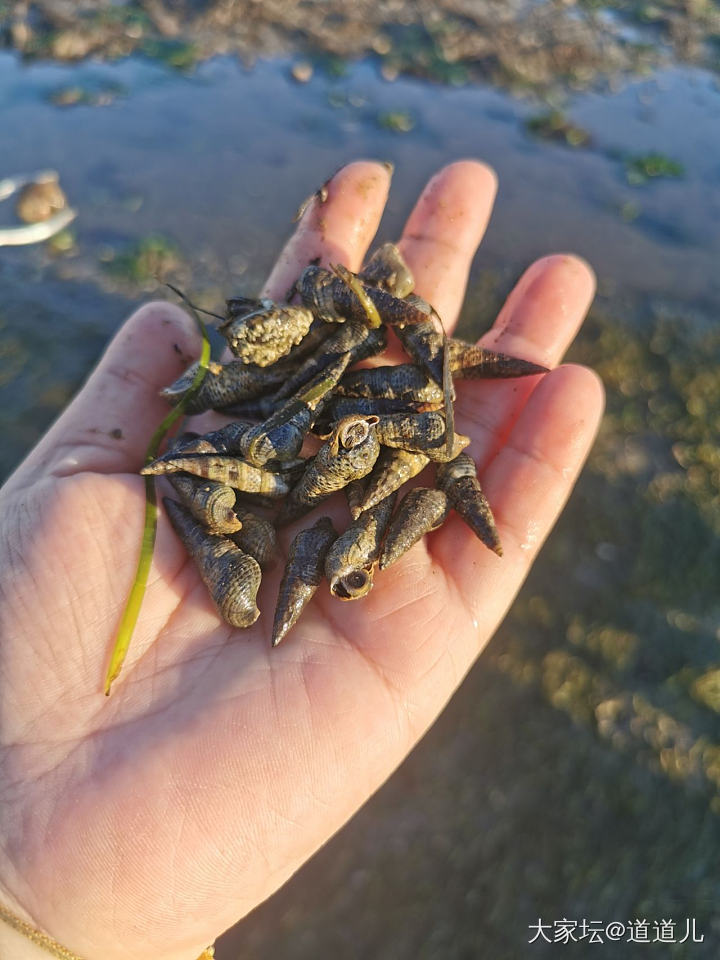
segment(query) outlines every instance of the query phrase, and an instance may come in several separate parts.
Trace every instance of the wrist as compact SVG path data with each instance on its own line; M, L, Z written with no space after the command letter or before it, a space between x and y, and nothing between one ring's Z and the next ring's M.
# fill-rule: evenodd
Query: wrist
M53 955L44 947L30 939L25 933L15 927L16 922L27 923L28 929L35 929L25 919L16 914L8 915L7 908L0 902L0 957L4 960L48 960Z
M0 901L0 960L47 960L51 955L63 960L83 960L35 927L23 917L11 911ZM203 951L198 960L214 960L214 946L210 946Z

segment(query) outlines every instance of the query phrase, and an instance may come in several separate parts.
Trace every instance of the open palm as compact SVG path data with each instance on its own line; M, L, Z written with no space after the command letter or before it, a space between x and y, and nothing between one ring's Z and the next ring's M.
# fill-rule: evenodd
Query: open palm
M593 373L572 365L524 380L461 383L456 407L457 431L473 436L471 448L503 542L503 559L488 551L456 515L382 576L362 603L343 604L321 589L285 643L273 651L268 640L281 569L265 576L258 600L263 616L249 631L236 631L220 621L190 560L162 516L149 586L127 662L110 698L102 696L103 673L134 572L142 526L144 486L137 474L149 436L167 409L156 391L173 380L199 351L192 321L176 306L154 303L140 309L120 330L84 389L2 490L0 554L0 899L85 958L194 960L203 947L282 884L383 782L433 721L499 623L571 489L598 425L603 393ZM416 287L451 327L459 310L472 258L488 219L495 190L494 176L484 165L467 161L448 166L429 183L408 222L400 246L416 277ZM558 254L535 263L520 280L483 344L551 367L559 361L593 297L593 277L581 260ZM383 165L358 161L334 176L326 203L313 202L268 280L266 294L280 299L306 263L316 256L358 269L376 230L390 184Z

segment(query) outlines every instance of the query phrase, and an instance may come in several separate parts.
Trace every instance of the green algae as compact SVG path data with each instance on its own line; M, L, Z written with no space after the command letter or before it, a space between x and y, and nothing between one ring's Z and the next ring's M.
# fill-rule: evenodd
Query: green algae
M384 70L396 75L401 74L419 76L436 82L453 86L462 86L471 81L471 65L461 60L451 59L443 48L443 41L448 39L449 35L462 29L458 21L451 17L446 16L433 23L401 25L391 27L388 31L390 38L387 51L382 59Z
M406 111L383 111L378 114L377 121L379 126L384 129L399 133L408 133L412 131L415 126L415 119L412 114Z
M150 59L160 62L173 69L182 72L188 72L195 66L199 58L198 48L192 42L165 38L150 37L143 40L140 46L140 52Z
M642 185L651 180L660 178L667 179L681 179L685 174L685 170L682 164L659 152L649 153L625 159L625 170L628 183L632 185Z
M125 251L112 257L104 264L109 274L115 278L133 285L143 285L154 279L162 278L177 268L181 262L181 256L175 243L162 235L156 234L146 237L133 244Z
M536 115L527 119L526 128L531 134L542 139L559 141L575 148L588 146L591 141L590 133L570 121L563 111L555 109L548 112Z

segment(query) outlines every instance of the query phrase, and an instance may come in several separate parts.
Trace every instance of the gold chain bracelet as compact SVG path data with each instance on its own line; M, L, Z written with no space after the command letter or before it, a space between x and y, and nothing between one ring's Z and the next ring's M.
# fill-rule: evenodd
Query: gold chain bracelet
M0 917L4 922L31 941L41 947L59 960L82 960L82 958L72 952L51 937L37 929L27 922L13 913L0 902ZM214 960L214 947L210 945L197 960Z

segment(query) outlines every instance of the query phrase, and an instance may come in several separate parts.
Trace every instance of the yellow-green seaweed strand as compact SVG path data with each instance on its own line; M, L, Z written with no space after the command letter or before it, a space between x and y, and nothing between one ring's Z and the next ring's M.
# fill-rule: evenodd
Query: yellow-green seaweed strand
M144 525L136 573L120 623L111 655L104 686L104 694L108 696L113 682L118 676L127 653L144 597L155 544L158 515L154 476L145 476L146 499ZM210 344L205 326L195 309L181 292L171 287L190 307L201 332L202 344L199 365L189 389L182 399L163 420L153 434L146 452L145 461L146 465L157 457L162 440L168 430L183 414L188 402L200 387L205 376L210 358Z
M454 405L455 393L450 364L449 340L443 326L443 383L444 407L446 423L446 449L447 457L451 459L454 445L455 433Z
M364 289L360 280L346 268L340 264L332 265L333 272L348 286L358 299L366 315L368 326L372 328L379 328L383 322L375 305Z

